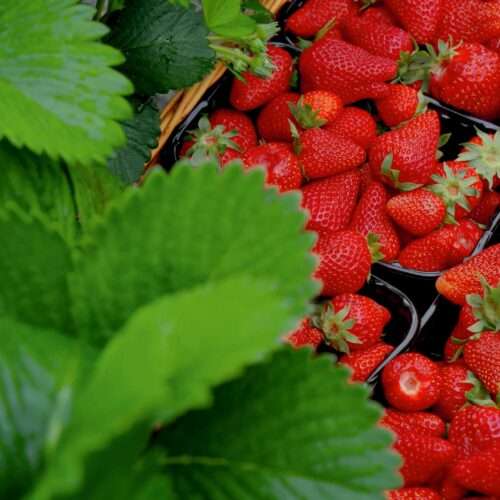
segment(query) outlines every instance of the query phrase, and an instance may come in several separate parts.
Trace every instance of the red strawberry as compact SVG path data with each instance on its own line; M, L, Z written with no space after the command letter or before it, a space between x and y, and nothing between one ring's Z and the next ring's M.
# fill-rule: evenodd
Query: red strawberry
M455 480L465 488L488 495L500 496L500 441L490 445L485 449L477 452L467 458L462 459L453 466L452 475Z
M473 333L469 328L477 322L474 312L471 306L467 303L461 308L458 321L445 345L444 354L444 358L447 362L451 362L459 357L463 350L464 342L459 342L469 338Z
M370 233L377 235L380 243L380 250L384 257L383 260L388 261L394 260L397 256L399 252L399 240L396 232L389 218L386 213L386 207L389 197L388 193L382 184L374 181L366 190L363 194L359 203L353 215L350 227L366 237Z
M460 500L465 497L467 491L456 482L453 478L448 469L444 478L441 483L440 492L444 500ZM469 497L466 499L470 500Z
M300 95L292 92L287 92L276 97L263 107L257 119L257 126L260 136L268 142L292 142L292 137L290 127L290 121L296 124L289 107L290 103L295 104L299 99Z
M346 293L337 296L328 303L323 306L320 321L320 326L324 334L326 342L337 350L344 353L362 350L372 346L379 342L386 324L390 318L390 314L388 310L370 298L352 293Z
M442 386L439 399L434 410L437 414L447 421L451 420L458 410L459 410L467 403L466 393L473 388L473 384L467 380L470 379L470 373L466 367L453 364L442 366L441 371Z
M396 62L390 59L373 55L361 48L352 45L346 42L329 37L325 37L314 43L301 54L299 64L303 92L314 90L329 90L337 94L346 105L361 99L382 97L387 93L388 85L384 82L394 79L397 71Z
M221 108L216 110L209 116L209 120L212 127L223 126L226 131L236 131L237 133L232 140L240 147L240 152L244 152L257 144L257 140L255 128L249 117L243 113L234 110Z
M370 165L373 173L386 183L394 187L404 190L409 190L429 182L432 174L435 170L435 157L438 146L440 133L440 124L438 114L434 111L429 111L415 117L404 126L386 133L376 138L369 152Z
M371 114L361 108L353 107L347 107L342 109L334 120L329 124L325 126L326 130L332 131L338 136L344 137L350 139L355 142L366 150L368 149L375 138L377 133L377 125Z
M451 48L443 42L439 42L440 49L434 66L431 70L430 91L434 97L445 103L484 119L496 119L500 114L500 55L477 43L465 43L456 48Z
M500 36L500 12L499 5L492 2L477 0L442 0L442 16L435 35L434 41L451 39L456 42L474 42L483 43L494 37Z
M492 286L496 287L500 281L500 243L484 250L479 254L471 258L467 261L447 271L440 276L436 283L436 287L439 293L443 295L452 302L462 305L465 303L466 295L475 293L479 294L482 290L480 275Z
M297 158L292 152L289 145L282 143L268 143L262 145L256 146L248 150L242 157L243 162L247 168L253 168L257 166L263 166L266 171L266 182L271 185L277 186L281 192L300 188L302 181L302 175Z
M301 37L308 38L312 37L331 20L334 19L338 22L344 18L353 7L351 0L308 0L305 4L289 17L286 22L286 29L296 35Z
M401 52L413 52L413 44L410 36L407 32L396 26L380 22L364 15L361 16L353 14L345 17L342 27L342 33L347 41L362 48L375 55L392 59L399 60Z
M393 15L383 6L378 4L375 6L373 6L363 12L362 16L365 20L369 20L369 21L387 25L397 25Z
M493 332L484 332L477 336L470 337L464 348L464 360L468 366L484 385L487 390L495 400L500 391L500 334Z
M397 433L402 433L406 432L411 433L417 431L428 434L433 436L440 437L445 434L446 428L444 421L436 415L426 412L409 412L411 413L400 412L390 409L385 409L385 413L380 422L383 426L388 427Z
M300 99L297 104L291 106L292 113L299 125L303 128L312 128L322 126L327 124L336 118L342 108L342 100L335 93L328 91L316 90L305 93Z
M411 352L403 354L390 361L383 370L382 375L382 384L387 401L395 408L404 411L421 411L435 404L439 398L441 387L441 379L439 367L432 361L426 357L418 353Z
M314 249L315 253L319 256L320 262L313 277L323 282L322 295L331 296L343 293L356 293L363 287L369 276L372 259L366 239L354 231L346 230L328 234L321 235Z
M442 498L435 490L425 487L411 487L409 488L402 488L395 490L391 490L387 492L387 499L390 500L441 500Z
M500 439L500 409L495 407L485 406L471 405L465 407L456 413L451 423L448 434L449 440L456 448L459 457L467 457Z
M298 158L303 170L305 176L309 179L317 179L323 177L328 177L348 171L360 165L365 161L366 155L364 149L349 139L339 137L332 133L326 130L318 128L312 128L301 133L297 143Z
M419 44L432 41L439 23L441 15L441 8L442 0L385 0L384 5L397 17L404 29L408 31L416 40Z
M488 183L488 187L492 189L500 184L500 131L493 134L487 134L478 130L478 135L471 139L468 143L464 144L464 148L457 160L466 162L475 169L480 176Z
M473 208L477 206L481 198L483 191L483 184L481 179L475 169L463 162L449 161L448 162L440 164L435 173L432 177L433 183L429 188L441 198L447 207L447 216L449 221L453 221L461 219L467 216Z
M487 47L492 50L498 53L500 53L500 37L496 37L489 40L488 41L486 44Z
M315 348L321 343L323 339L322 332L313 326L309 318L304 318L299 327L293 332L286 336L286 341L291 344L295 348L300 348L306 346Z
M439 196L426 189L421 188L410 192L402 193L391 198L387 204L387 212L394 221L402 228L406 231L416 236L422 236L429 233L438 227L443 223L446 213L445 205Z
M467 257L470 256L481 238L484 232L476 223L468 219L460 220L457 225L450 225L454 235L448 256L447 268L459 264Z
M483 279L481 280L482 290L480 294L471 294L466 297L467 304L463 306L462 311L470 308L472 317L469 321L468 330L475 333L481 333L487 331L491 331L496 332L500 331L500 286L493 287ZM461 312L460 318L463 316Z
M284 49L270 45L268 48L268 54L274 66L273 74L268 78L262 78L245 71L242 76L243 80L236 78L233 81L230 96L230 102L233 107L241 111L248 111L259 107L265 104L275 97L287 91L289 87L289 82L292 75L293 67L292 56Z
M411 87L399 84L395 84L390 86L390 91L387 96L375 101L378 113L382 121L389 127L394 127L413 118L419 109L421 100L418 91Z
M360 174L360 195L364 194L364 193L374 180L370 170L369 164L366 163L361 166L359 170Z
M312 182L302 188L303 197L302 202L302 206L309 211L310 217L306 227L311 230L333 232L347 227L351 219L356 204L360 180L360 175L357 171L346 172L346 173Z
M478 205L474 208L470 214L470 217L475 221L481 224L486 225L490 224L494 216L497 212L500 206L500 193L493 191L486 191L480 201Z
M366 349L341 356L339 363L346 365L352 370L351 377L351 381L356 382L363 382L367 380L371 374L385 359L394 349L394 347L383 342L378 342L378 343Z

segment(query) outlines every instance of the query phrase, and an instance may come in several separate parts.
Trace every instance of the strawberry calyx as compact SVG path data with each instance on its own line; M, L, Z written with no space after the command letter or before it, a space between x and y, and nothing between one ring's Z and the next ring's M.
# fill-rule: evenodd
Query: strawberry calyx
M478 321L469 327L469 331L478 334L487 331L500 332L500 285L492 287L482 275L480 280L483 290L482 295L478 294L469 294L466 298L467 303L471 306L474 316Z
M317 128L323 126L327 121L319 116L319 111L312 108L310 104L304 102L303 96L301 96L297 102L298 103L289 102L288 106L293 116L300 126L305 129L312 128Z
M378 0L355 0L356 3L360 4L360 6L359 10L362 11L366 10L368 8L373 5L377 3Z
M476 128L477 135L481 140L483 144L479 144L471 142L462 144L466 150L459 154L457 161L461 161L466 162L474 168L481 177L487 181L490 189L492 189L495 177L500 177L500 130L493 135L488 134Z
M470 371L468 370L466 380L465 378L464 383L469 383L473 385L471 389L465 393L466 398L469 403L480 406L493 407L497 407L497 403L493 400L487 390L478 378Z
M423 186L421 184L414 183L408 182L399 182L400 171L392 168L393 160L393 154L389 153L384 159L381 165L380 170L382 176L387 178L393 186L402 191L411 191Z
M381 251L381 246L380 239L379 235L375 233L369 232L366 237L368 246L372 260L372 264L383 260L384 256Z
M347 319L350 309L347 305L338 311L335 310L330 302L323 307L320 318L320 328L323 332L326 342L340 352L349 353L350 351L348 343L361 344L359 338L350 331L357 322L353 319Z
M479 196L479 191L472 186L477 183L477 176L467 176L467 172L466 168L455 171L450 168L445 162L443 166L444 175L433 174L431 178L435 183L428 188L441 198L446 207L447 213L445 220L448 223L456 223L455 214L455 207L458 205L468 212L472 209L467 197L474 197Z
M313 43L318 41L326 35L330 30L336 26L337 22L336 18L334 17L328 21L316 34L313 40L306 39L298 36L298 41L296 45L302 50L309 48Z

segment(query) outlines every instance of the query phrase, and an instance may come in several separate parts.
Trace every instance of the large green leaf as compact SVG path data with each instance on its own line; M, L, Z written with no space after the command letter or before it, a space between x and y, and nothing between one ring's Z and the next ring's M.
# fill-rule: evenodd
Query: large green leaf
M76 341L51 331L34 328L0 317L0 498L19 498L30 486L34 478L43 465L44 454L55 446L62 430L67 423L78 377L87 371L93 356L93 352Z
M151 424L158 418L172 419L190 407L207 404L210 400L210 388L238 373L245 364L256 361L276 345L279 332L288 326L289 314L287 306L273 287L263 282L242 276L163 298L137 312L121 332L106 346L84 391L76 401L73 417L63 437L61 447L53 457L46 475L36 491L36 498L51 498L60 493L70 494L84 481L86 456L94 471L89 477L95 477L95 469L114 470L108 464L112 459L109 453L100 454L100 460L91 454L104 450L142 423ZM130 442L126 439L117 449L129 448ZM137 452L141 450L140 442L131 445ZM127 468L116 473L128 474Z
M347 384L346 370L331 365L331 360L323 358L312 360L307 352L294 353L287 350L279 353L266 363L252 367L241 378L215 389L215 405L209 409L190 412L163 431L162 443L166 450L166 459L176 498L181 499L209 498L213 500L260 499L341 500L384 499L383 490L398 487L399 480L395 472L400 459L387 449L392 441L389 433L375 426L381 412L373 403L367 401L368 390L360 385Z
M0 138L6 137L17 146L26 146L37 153L45 152L52 158L61 157L70 162L76 161L87 162L94 160L102 161L118 146L124 142L125 136L117 120L126 119L130 114L130 109L123 95L131 93L132 88L127 79L109 67L123 62L123 56L116 50L95 41L107 32L103 25L90 21L95 10L88 6L78 4L78 0L1 0L0 10Z
M126 183L132 183L138 180L143 173L145 163L150 159L152 150L156 147L160 133L160 116L159 111L153 101L149 101L146 103L138 106L134 117L123 124L124 129L127 137L127 145L115 151L108 163L108 169Z
M190 288L206 282L213 282L244 273L271 281L280 297L287 300L292 321L306 312L306 304L318 287L310 280L315 260L309 253L314 236L303 231L305 214L299 210L299 194L280 195L274 190L263 190L263 172L257 170L245 174L240 166L227 167L221 174L214 165L194 169L187 165L180 165L168 176L160 170L153 172L141 190L132 190L108 212L106 219L89 232L89 240L79 261L72 285L75 316L83 333L99 343L111 337L137 308L164 294Z
M51 328L66 332L73 330L71 318L71 303L67 279L68 274L72 267L72 261L70 248L59 232L52 228L46 220L38 215L29 216L11 202L8 209L0 210L0 275L1 279L0 294L0 313L34 325Z
M75 206L65 168L60 162L52 160L45 156L37 156L25 149L18 150L4 140L0 142L0 208L13 201L26 212L44 214L48 221L52 222L55 228L59 230L66 240L70 242L74 241L77 229Z
M204 23L202 14L193 9L171 4L165 0L130 0L119 14L118 20L107 40L110 44L120 49L126 57L126 61L121 68L133 82L138 92L148 95L186 87L200 80L215 64L215 53L209 48L207 38L208 31Z
M256 27L256 23L251 17L244 15L241 11L241 0L202 0L204 17L206 24L210 30L222 36L226 36L230 38L241 38L254 34Z

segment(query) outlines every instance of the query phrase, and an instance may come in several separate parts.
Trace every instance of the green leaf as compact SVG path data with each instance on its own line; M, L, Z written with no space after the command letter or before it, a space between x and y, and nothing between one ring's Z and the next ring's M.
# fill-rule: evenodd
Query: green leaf
M103 449L141 423L152 424L155 418L162 417L170 420L188 408L207 404L210 400L210 387L237 374L245 364L258 360L277 343L277 337L282 329L288 327L289 313L287 305L272 286L244 275L163 298L137 312L121 332L106 346L84 391L75 402L74 415L63 437L62 443L37 491L37 498L53 498L59 493L69 493L76 489L84 477L83 462L92 453Z
M86 372L94 356L93 351L76 341L51 331L34 328L0 317L0 424L0 497L5 498L19 498L29 487L43 465L44 454L54 447L68 419L76 385L81 374Z
M203 0L202 3L205 22L210 31L222 36L233 38L238 37L242 37L250 35L255 31L256 23L251 17L242 14L241 9L241 0Z
M215 55L208 45L207 37L208 32L201 13L194 10L171 4L165 0L130 0L119 14L118 19L106 41L119 49L126 55L126 60L121 69L130 77L139 93L146 95L187 87L197 82L211 70L215 62Z
M106 218L89 232L89 241L84 245L72 283L75 316L83 334L98 343L104 342L116 332L136 309L162 295L210 282L215 282L244 273L256 278L262 278L276 286L276 294L288 301L292 321L307 312L305 305L319 288L310 279L316 262L310 253L314 236L304 232L305 214L299 210L299 196L296 192L280 196L275 189L264 189L264 173L258 169L246 174L240 165L230 165L220 172L216 165L208 165L195 169L189 164L179 164L168 177L162 170L152 171L141 190L130 190L107 214Z
M72 268L70 248L59 233L48 225L45 220L36 215L30 216L11 203L9 208L0 211L0 272L1 279L0 294L0 313L37 326L51 328L70 333L72 329L70 298L67 280L67 276Z
M164 430L161 441L166 451L167 470L172 481L175 498L246 499L277 499L345 500L384 499L383 490L397 487L400 481L395 472L400 459L388 449L392 440L388 432L375 426L382 411L373 403L367 401L368 391L363 385L347 384L347 372L342 368L332 366L329 356L313 360L309 352L287 350L278 353L266 363L252 367L239 379L215 389L215 402L212 408L191 412Z
M274 17L272 13L259 2L259 0L244 0L242 3L242 8L245 13L250 16L258 23L269 23L274 21Z
M124 123L123 125L127 138L127 144L115 152L108 162L108 167L110 171L124 182L130 184L138 180L144 171L144 166L151 156L151 152L157 145L160 132L160 114L155 104L151 100L143 105L139 106L133 118Z
M125 136L116 120L127 119L131 111L123 96L132 92L130 82L110 67L122 63L123 58L118 51L96 42L107 30L103 25L90 21L95 10L89 6L79 5L77 0L2 0L0 8L0 138L5 137L18 147L25 146L38 154L47 153L50 158L62 157L69 162L79 162L104 161L113 149L124 142Z
M27 213L32 214L42 214L46 217L68 242L74 242L77 230L75 207L65 168L60 162L51 160L46 156L37 156L25 149L18 150L4 140L0 142L0 208L9 203L15 203Z

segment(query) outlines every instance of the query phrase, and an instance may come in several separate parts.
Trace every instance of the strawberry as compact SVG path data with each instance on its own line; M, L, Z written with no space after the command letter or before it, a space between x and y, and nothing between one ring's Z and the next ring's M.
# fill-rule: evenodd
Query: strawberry
M475 169L478 174L488 183L488 187L492 189L500 184L500 131L493 134L487 134L477 129L477 135L468 142L464 144L464 148L457 160L466 162Z
M385 413L380 422L382 425L391 429L397 433L402 433L406 432L411 433L416 431L428 434L437 437L441 437L445 434L446 428L444 421L436 415L426 412L409 412L411 413L400 412L390 409L385 409Z
M388 95L380 99L375 100L378 113L382 121L389 127L394 127L413 118L417 112L422 107L421 102L421 96L418 91L413 88L406 85L398 84L392 84Z
M274 70L269 78L262 78L245 71L242 75L243 80L236 78L233 81L230 93L230 102L233 107L241 111L247 111L255 109L265 104L275 97L287 91L289 87L289 82L292 76L293 66L292 56L285 50L281 48L270 45L268 47L268 54L274 66Z
M353 107L347 107L342 109L334 120L330 123L326 125L325 129L333 132L338 136L350 139L362 147L367 150L375 138L377 131L377 125L371 114L361 108Z
M475 333L481 333L487 331L491 331L496 332L500 331L500 286L492 287L486 280L481 279L482 290L480 294L471 294L466 297L467 304L462 307L462 311L467 310L470 309L472 318L467 317L468 322L468 331ZM462 312L459 317L462 318Z
M413 44L410 36L407 32L396 26L371 19L370 16L351 14L345 18L342 27L342 32L346 41L362 48L375 55L388 58L395 60L399 60L401 52L413 52Z
M398 19L404 29L408 31L415 39L419 43L423 43L432 41L439 23L441 16L441 8L442 0L385 0L384 4Z
M449 267L460 264L466 257L470 256L484 233L483 229L479 227L476 223L469 219L464 219L459 221L457 225L451 225L450 227L454 234L448 256L447 267Z
M283 192L300 188L302 181L302 175L297 158L293 153L289 145L282 143L267 143L249 149L242 157L243 162L246 168L253 168L257 166L263 166L266 171L266 182L270 185L276 186Z
M324 334L326 342L340 352L347 353L362 350L372 346L379 342L386 324L390 318L390 314L388 310L370 298L352 293L346 293L337 296L323 306L319 325Z
M445 163L440 164L432 178L433 183L429 188L435 193L440 196L447 208L447 221L452 222L466 217L478 204L481 198L483 191L483 184L481 179L475 169L466 163L454 161L450 161Z
M319 239L313 251L318 255L320 262L313 277L322 281L322 295L331 296L343 293L357 293L367 281L370 271L372 259L366 238L353 231L345 230L333 233L320 235Z
M444 358L447 362L451 362L459 357L463 351L464 340L467 340L473 333L470 329L477 321L472 308L467 302L461 309L459 314L459 318L456 325L453 330L445 345L444 354Z
M441 483L440 492L444 500L460 500L466 496L467 490L458 484L451 475L448 469L444 478ZM469 497L466 499L470 500Z
M328 177L348 171L360 165L365 161L366 155L364 149L349 139L337 136L331 132L318 128L312 128L301 133L297 141L296 150L300 164L306 178L311 179L317 179L323 177Z
M353 8L352 0L308 0L306 3L289 17L286 22L286 29L296 35L301 37L308 38L312 37L331 20L335 18L336 21L341 21Z
M356 382L365 382L373 372L385 359L394 349L394 347L383 342L379 342L374 345L361 351L358 351L340 356L339 363L349 367L352 371L351 376L351 381Z
M500 334L493 332L486 332L470 337L464 348L464 359L467 365L483 384L487 390L495 400L500 391Z
M313 326L309 318L304 318L298 328L291 333L285 337L285 340L295 348L299 348L307 346L315 348L319 346L323 339L323 336L321 331Z
M500 409L495 407L487 406L470 405L465 407L457 412L450 425L448 435L449 440L456 448L459 457L467 457L491 444L500 439Z
M239 147L240 152L244 152L257 144L257 140L255 128L249 117L243 113L234 110L221 108L216 110L209 115L209 120L212 127L223 126L226 131L235 131L238 133L233 138L233 140Z
M395 19L393 15L383 6L376 4L363 12L362 16L364 20L368 20L374 23L384 24L389 26L397 24Z
M301 96L298 102L290 105L291 112L300 126L305 129L323 126L331 122L338 115L342 108L342 100L333 92L318 90L308 92Z
M496 287L500 281L500 243L484 250L479 254L471 258L467 261L459 265L448 270L441 275L436 282L436 287L439 293L443 295L452 302L461 305L465 304L466 295L475 293L479 294L482 290L480 275L492 286Z
M458 461L453 467L451 472L454 479L465 488L488 495L500 496L500 440L486 448Z
M403 229L413 235L418 236L426 235L438 227L443 223L446 213L446 209L444 204L440 197L427 189L421 188L410 192L402 193L391 198L387 204L387 212L392 219Z
M439 398L441 387L441 377L439 367L432 361L428 358L418 353L411 352L403 354L390 361L383 370L382 375L382 384L387 401L395 408L404 411L421 411L435 404Z
M431 67L430 74L430 93L437 99L445 103L484 119L493 120L500 116L500 55L477 43L464 43L457 47L451 47L440 40L438 56L431 49L431 55L434 62Z
M373 177L371 174L371 170L368 163L366 163L361 166L359 170L360 174L360 194L363 195L364 193L373 181Z
M342 100L345 105L361 99L383 97L387 93L389 86L384 82L394 79L397 71L396 62L390 59L373 55L361 48L352 45L346 42L328 37L324 37L304 50L299 59L299 66L301 77L301 86L303 92L314 90L328 90L337 94Z
M390 500L441 500L442 497L434 490L430 488L424 487L411 487L407 488L402 488L395 490L391 490L387 492L387 499Z
M317 180L308 184L302 188L303 197L302 200L302 207L308 210L310 216L306 228L310 230L332 232L348 227L356 204L360 180L360 174L355 171L351 171L324 179Z
M292 92L286 92L274 98L262 108L257 119L257 127L260 135L266 142L292 142L292 136L290 128L290 121L296 124L289 107L290 103L295 104L299 99L300 95Z
M498 5L493 2L478 0L442 0L442 14L443 14L434 37L434 41L451 39L457 42L474 42L483 43L494 37L500 36L500 10Z
M377 235L380 245L380 251L383 255L383 260L387 261L391 261L395 259L399 252L399 240L396 232L389 218L386 213L386 207L389 197L389 195L383 185L378 182L372 182L363 194L354 212L350 227L366 237L370 233Z
M480 201L478 205L474 208L470 214L470 217L475 221L480 224L486 225L490 224L493 218L498 211L500 204L500 193L493 191L486 191Z
M466 393L473 388L473 384L469 381L471 374L467 368L463 366L453 364L451 365L446 365L441 368L441 375L442 383L440 396L434 409L434 411L446 421L450 421L453 417L467 402Z
M435 157L438 146L440 133L440 124L438 114L434 111L429 111L415 117L402 127L388 132L376 138L369 152L369 160L373 174L391 186L404 190L410 190L429 182L432 174L435 170Z
M497 38L493 38L487 41L486 46L490 49L498 53L500 53L500 37L495 37Z

